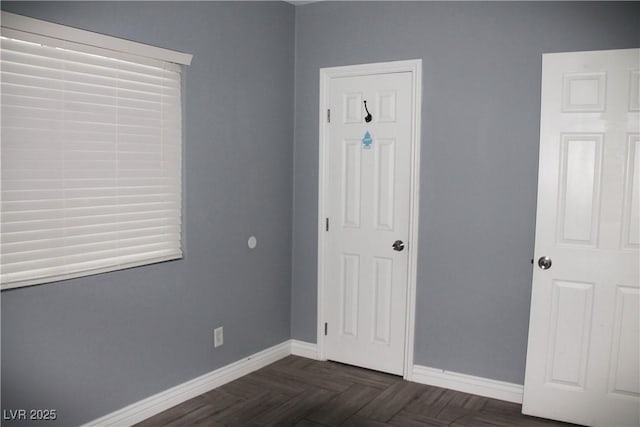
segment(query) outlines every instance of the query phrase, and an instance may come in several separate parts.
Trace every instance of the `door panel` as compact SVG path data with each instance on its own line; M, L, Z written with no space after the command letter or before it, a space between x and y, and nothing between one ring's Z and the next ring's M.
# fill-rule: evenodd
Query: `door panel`
M360 211L362 203L361 184L361 142L357 139L345 139L342 144L342 178L342 200L341 204L342 208L342 227L360 228Z
M326 213L330 226L325 238L324 258L326 263L326 289L324 317L327 321L326 354L329 359L397 374L403 374L408 266L408 249L396 252L391 245L400 239L408 246L411 163L412 73L392 73L333 78L330 85L330 101L332 121L328 125L327 158ZM373 116L370 122L364 121L368 111ZM370 145L367 139L367 132L371 139Z
M393 265L393 260L389 258L374 257L374 277L373 281L374 291L374 299L373 304L374 308L372 321L373 333L372 338L373 342L388 346L390 342L390 329L392 317Z
M551 268L543 269L534 264L529 335L523 406L523 413L587 425L624 427L640 425L639 364L640 327L639 302L639 218L638 133L640 126L637 105L637 77L640 61L640 49L543 55L541 125L535 260L546 255L552 260Z
M625 199L625 203L623 223L623 249L637 250L640 246L640 221L634 220L640 217L640 134L628 134L628 148L627 152L628 164L626 172Z
M562 136L561 185L559 224L560 236L559 242L593 247L596 243L598 231L597 227L600 202L599 198L601 183L600 166L602 162L602 134L566 134Z
M551 333L552 341L550 345L549 359L547 363L547 382L584 389L586 365L588 357L588 346L591 333L591 323L593 304L593 283L585 283L562 281L554 281L551 314Z
M616 294L615 324L613 330L612 354L610 378L610 393L633 398L640 398L640 363L638 365L640 344L640 332L638 326L638 317L640 297L639 289L626 286L617 286Z
M341 334L351 336L358 336L359 289L360 279L360 260L359 255L343 254L341 262L341 296L340 300L341 306Z
M374 210L375 226L377 230L392 231L394 227L393 222L395 210L395 148L396 144L394 139L378 139L377 144L374 149L374 162L375 167L374 174L375 178L374 197Z

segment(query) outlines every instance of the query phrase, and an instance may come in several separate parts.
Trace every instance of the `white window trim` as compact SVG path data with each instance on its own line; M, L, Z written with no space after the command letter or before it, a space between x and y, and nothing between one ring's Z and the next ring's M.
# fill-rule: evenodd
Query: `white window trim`
M46 38L48 45L53 41L54 46L63 48L67 47L87 53L94 53L99 55L151 65L162 63L165 69L175 67L175 71L180 72L181 66L191 64L193 55L96 33L7 12L1 11L0 29L3 37L11 38L14 34L20 40L36 42ZM56 275L52 277L29 279L22 281L0 284L0 291L15 288L64 280L145 265L182 258L172 255L163 257L92 269Z
M115 53L122 53L145 57L151 59L183 65L190 65L193 55L131 41L71 27L3 11L1 15L1 25L3 30L14 30L35 35L45 36L65 41L91 46L97 46L103 49L111 50Z

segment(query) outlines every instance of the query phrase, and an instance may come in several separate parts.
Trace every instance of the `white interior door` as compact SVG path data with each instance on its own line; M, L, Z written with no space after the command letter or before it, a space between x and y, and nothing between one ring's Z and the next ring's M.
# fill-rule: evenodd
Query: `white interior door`
M639 299L640 191L639 82L640 49L553 54L543 55L541 130L535 254L523 413L593 426L630 427L640 425L640 339ZM552 264L539 261L543 257L548 257Z
M408 254L411 249L409 226L411 176L412 102L412 74L396 73L331 78L329 91L330 121L327 125L325 180L325 233L324 240L325 280L324 318L326 323L325 354L328 359L401 375L404 367L407 297Z

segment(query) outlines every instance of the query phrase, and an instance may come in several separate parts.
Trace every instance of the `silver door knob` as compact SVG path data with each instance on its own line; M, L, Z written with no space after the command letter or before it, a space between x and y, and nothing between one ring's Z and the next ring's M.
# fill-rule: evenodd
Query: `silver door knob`
M392 246L395 251L402 251L404 248L405 247L403 242L400 240L396 240L393 244Z
M552 267L552 260L547 256L542 256L544 257L540 257L538 261L538 265L541 269L546 270Z

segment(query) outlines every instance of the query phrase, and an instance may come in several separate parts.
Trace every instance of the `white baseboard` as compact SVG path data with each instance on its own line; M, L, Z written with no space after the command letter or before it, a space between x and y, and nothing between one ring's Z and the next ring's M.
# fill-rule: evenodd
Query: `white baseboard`
M241 377L290 355L294 355L318 360L318 350L316 344L291 339L208 373L137 402L85 424L83 427L100 426L127 427L142 421L183 402ZM462 374L426 367L414 365L409 380L416 382L522 404L523 386L515 384Z
M511 383L447 371L416 365L414 365L410 380L415 382L459 391L506 401L521 404L523 396L523 386L518 384Z
M302 341L291 339L291 354L294 355L316 360L318 360L318 355L317 344L310 343Z
M85 424L85 427L92 426L131 426L176 405L216 388L259 369L285 357L292 353L292 339L220 368L189 381L137 402Z

